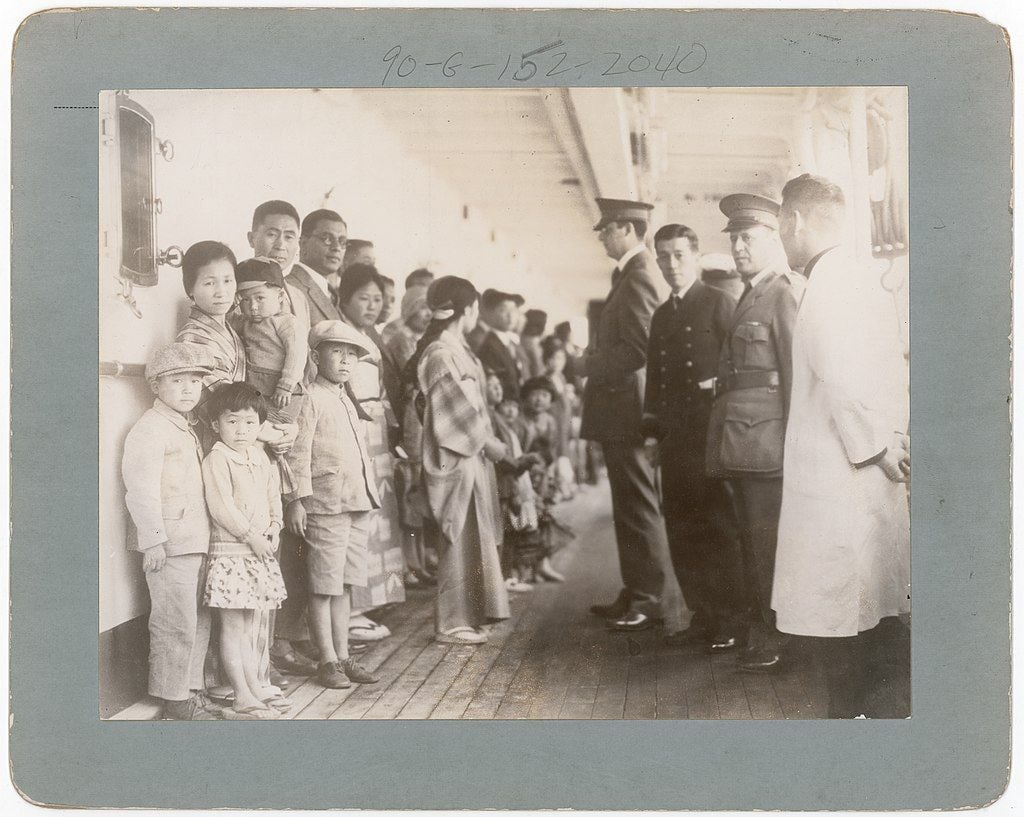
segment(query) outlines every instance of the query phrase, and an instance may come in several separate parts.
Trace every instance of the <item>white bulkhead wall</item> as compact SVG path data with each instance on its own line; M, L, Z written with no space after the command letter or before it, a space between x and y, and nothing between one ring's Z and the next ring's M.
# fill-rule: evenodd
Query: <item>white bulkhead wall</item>
M400 290L407 273L427 263L438 272L465 275L482 288L527 280L529 264L525 257L512 258L511 247L491 238L493 228L452 187L409 154L390 130L349 91L132 91L129 97L153 114L158 138L174 142L174 161L155 160L156 195L164 202L158 222L158 248L214 239L229 244L240 260L251 256L246 237L254 207L263 201L280 198L292 202L302 215L322 206L339 211L349 224L349 236L374 240L381 272L395 279ZM147 612L148 603L139 555L130 551L135 531L123 503L124 488L118 471L125 434L153 400L147 385L138 377L100 377L100 632ZM119 289L109 264L101 264L99 286L101 319L100 360L142 364L154 348L172 341L189 308L178 269L162 265L158 286L132 290L142 318L115 297Z

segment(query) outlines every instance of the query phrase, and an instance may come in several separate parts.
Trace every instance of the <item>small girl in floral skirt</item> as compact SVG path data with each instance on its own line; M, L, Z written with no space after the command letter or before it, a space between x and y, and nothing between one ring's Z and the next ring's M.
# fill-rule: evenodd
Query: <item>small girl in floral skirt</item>
M276 609L287 595L275 553L282 522L279 469L271 463L257 437L268 411L266 401L256 389L242 382L223 385L209 398L208 411L214 433L219 437L202 464L206 498L211 520L211 538L204 604L219 611L221 659L224 671L234 691L233 707L223 713L229 719L272 719L291 706L276 687L261 685L260 656L266 655L265 645L258 643L261 629L254 626L254 610Z

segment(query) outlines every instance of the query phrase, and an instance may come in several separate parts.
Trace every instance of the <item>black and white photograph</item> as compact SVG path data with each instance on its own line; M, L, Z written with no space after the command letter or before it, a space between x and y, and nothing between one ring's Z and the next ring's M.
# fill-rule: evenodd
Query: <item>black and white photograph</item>
M103 91L99 103L99 428L98 715L105 720L565 719L644 720L910 719L911 707L909 111L907 87L659 87L136 89Z

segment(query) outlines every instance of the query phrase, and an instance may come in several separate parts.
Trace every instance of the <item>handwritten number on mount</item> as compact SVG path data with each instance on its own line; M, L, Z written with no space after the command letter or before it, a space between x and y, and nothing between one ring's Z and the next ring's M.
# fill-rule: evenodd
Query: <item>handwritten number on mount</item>
M567 57L567 53L563 51L552 55L559 58L557 63L551 70L547 72L546 76L550 77L564 73L572 69L571 67L560 70L558 70Z
M649 82L653 73L659 75L662 82L668 82L671 74L687 75L697 71L707 62L708 52L702 44L693 42L686 53L681 55L683 46L675 45L673 53L666 61L666 52L660 52L655 60L653 49L645 53L612 51L604 52L602 60L584 59L576 62L562 39L552 42L521 54L518 66L512 66L512 52L507 54L506 62L496 78L498 82L504 80L511 70L511 79L519 84L576 71L576 82L584 80L584 67L599 61L603 67L598 76L618 76L631 75L641 81L645 79ZM456 79L460 69L475 71L497 67L497 62L475 63L467 66L465 62L466 54L461 50L450 53L445 59L419 63L413 55L404 53L401 44L387 50L382 61L387 65L381 84L394 83L396 78L406 79L413 75L421 64L425 68L438 69L445 79Z
M509 67L511 62L511 54L509 54L505 65L498 77L499 80L503 78Z

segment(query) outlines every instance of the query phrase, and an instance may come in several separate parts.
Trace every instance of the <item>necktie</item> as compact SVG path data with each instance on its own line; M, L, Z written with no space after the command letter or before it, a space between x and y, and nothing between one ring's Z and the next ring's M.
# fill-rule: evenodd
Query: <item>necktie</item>
M745 299L752 289L752 284L748 281L744 281L744 287L743 292L740 298L740 302Z

